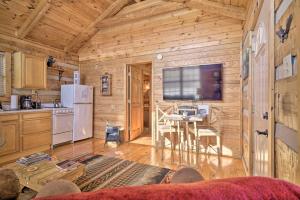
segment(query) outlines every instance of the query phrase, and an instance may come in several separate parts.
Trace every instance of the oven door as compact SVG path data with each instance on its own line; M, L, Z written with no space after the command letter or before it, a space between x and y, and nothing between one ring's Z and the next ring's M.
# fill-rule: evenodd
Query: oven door
M53 134L57 134L67 132L73 132L73 113L58 113L53 116Z

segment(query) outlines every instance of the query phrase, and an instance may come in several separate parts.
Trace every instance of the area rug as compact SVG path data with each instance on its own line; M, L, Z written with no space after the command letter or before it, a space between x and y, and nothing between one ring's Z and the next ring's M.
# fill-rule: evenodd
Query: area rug
M110 157L101 155L97 155L89 154L90 155L85 155L75 159L79 162L86 164L86 174L78 178L74 183L78 185L82 192L87 192L96 190L104 188L112 188L126 186L132 186L154 184L166 183L167 181L174 172L170 169L153 166L139 163L114 157Z

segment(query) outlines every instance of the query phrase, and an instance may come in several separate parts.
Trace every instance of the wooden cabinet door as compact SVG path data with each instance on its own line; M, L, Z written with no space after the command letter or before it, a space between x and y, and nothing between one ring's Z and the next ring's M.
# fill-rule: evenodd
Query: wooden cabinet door
M19 151L19 130L18 120L14 120L12 121L0 121L0 156L1 156Z
M44 58L40 57L33 56L29 55L25 55L24 66L23 79L24 77L24 87L27 88L38 89L42 89L46 88L47 78L47 68L46 63Z

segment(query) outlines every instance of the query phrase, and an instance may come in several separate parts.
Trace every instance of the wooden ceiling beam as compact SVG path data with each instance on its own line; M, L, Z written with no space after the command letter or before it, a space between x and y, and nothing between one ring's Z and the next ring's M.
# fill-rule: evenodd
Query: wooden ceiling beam
M138 22L144 20L149 20L153 18L162 17L162 18L166 15L172 15L176 16L178 12L179 13L187 13L192 10L191 9L182 4L170 3L161 1L165 4L156 5L154 6L144 7L144 5L141 5L140 9L137 9L138 4L142 4L148 1L143 1L143 2L126 7L127 8L131 10L135 10L132 12L128 12L124 13L122 12L126 10L125 9L123 10L117 15L111 18L107 18L97 25L97 28L100 30L113 27L120 25L126 25L126 24Z
M149 8L154 6L161 5L167 3L166 1L162 0L144 0L146 1L142 1L125 7L118 13L118 15L122 15L129 14L136 11L140 11L140 10Z
M16 35L17 37L22 39L26 37L29 32L37 25L39 21L44 15L46 13L50 6L50 0L40 0L37 6L32 12L26 20L18 30L16 31Z
M130 0L117 0L111 4L107 9L102 12L102 14L97 17L95 21L94 21L86 27L85 26L84 30L75 37L70 44L69 44L63 49L66 51L74 50L76 51L87 41L96 34L97 30L96 25L106 18L112 17L113 16L117 14L120 10L131 2Z
M242 20L244 21L246 18L246 10L244 9L246 8L229 5L224 4L220 2L216 2L208 0L164 0L164 1L181 3L186 5L191 8L195 9L199 9L210 13L217 14L237 19Z

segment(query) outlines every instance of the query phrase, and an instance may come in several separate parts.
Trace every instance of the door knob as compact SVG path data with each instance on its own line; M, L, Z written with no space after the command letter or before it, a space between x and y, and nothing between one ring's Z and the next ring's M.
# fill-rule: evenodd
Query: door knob
M268 130L266 129L265 131L261 131L257 130L256 131L258 135L266 135L264 136L268 137Z

